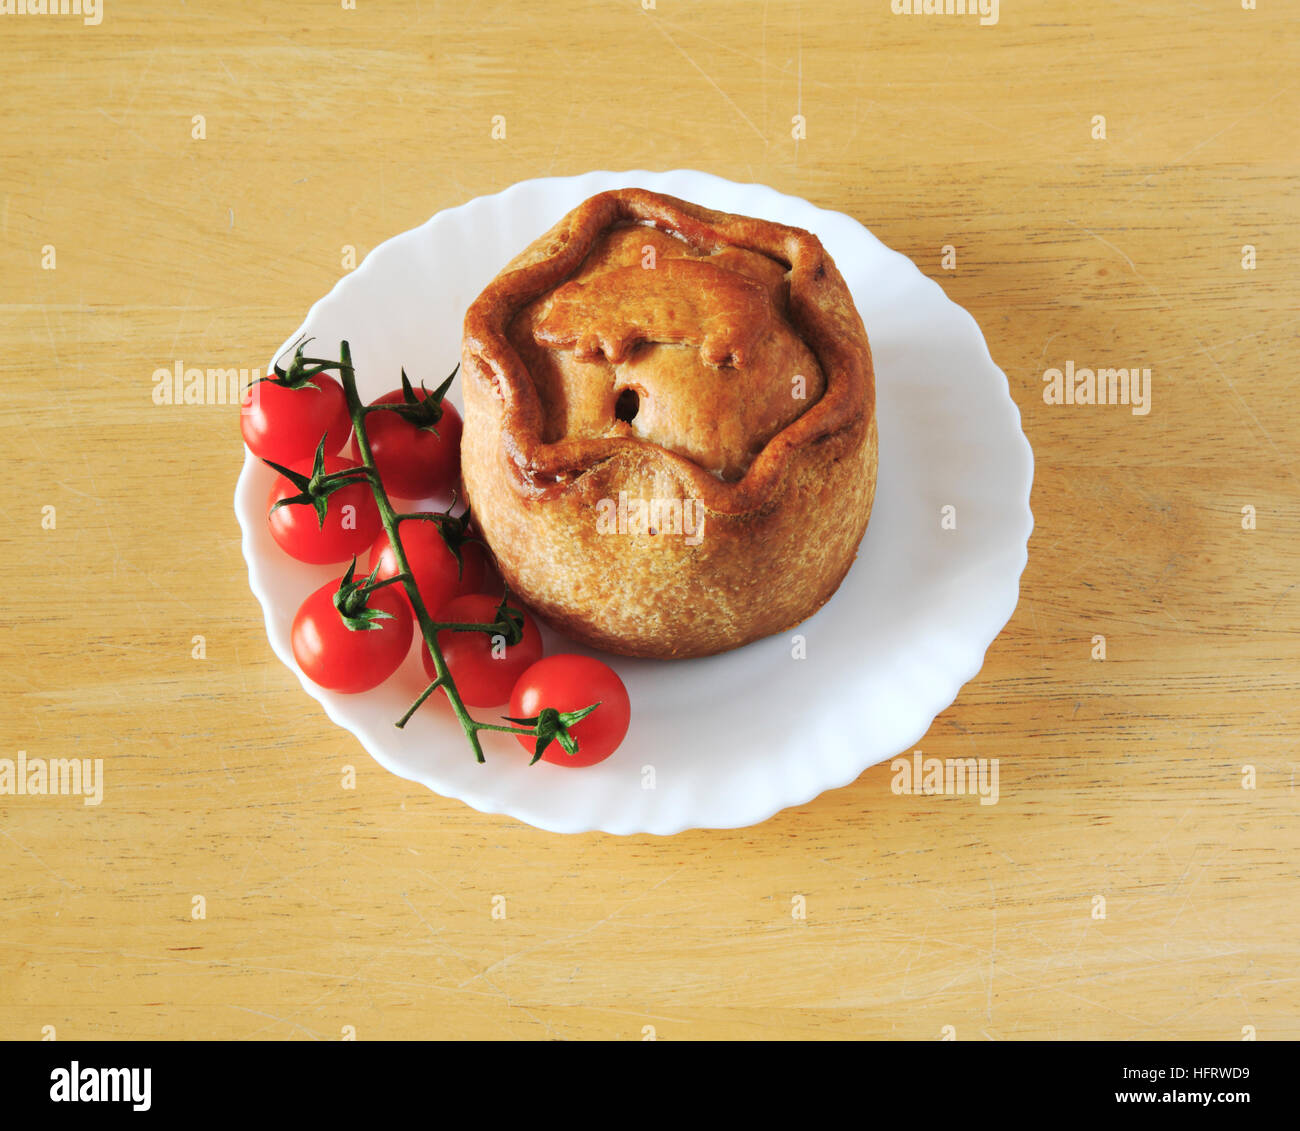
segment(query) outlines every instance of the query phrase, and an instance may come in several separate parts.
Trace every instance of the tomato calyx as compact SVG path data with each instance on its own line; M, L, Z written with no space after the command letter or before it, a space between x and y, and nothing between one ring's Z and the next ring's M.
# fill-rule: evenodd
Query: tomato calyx
M296 344L294 355L287 369L280 366L277 362L273 367L273 374L261 378L251 383L270 382L291 390L296 390L306 387L319 388L312 379L319 374L333 370L342 373L343 363L334 360L304 357L304 350L313 338L300 338Z
M508 722L532 728L537 737L537 742L534 755L529 764L534 764L539 760L552 741L557 741L567 754L572 757L578 753L579 745L567 729L588 716L601 705L600 701L578 711L560 712L550 707L543 708L536 716L518 718L503 716Z
M524 616L522 612L508 604L509 594L507 589L496 611L497 617L496 623L490 627L503 637L507 646L512 646L520 643L523 639L524 625Z
M404 369L401 373L403 399L399 402L367 406L366 412L379 411L394 413L421 430L430 432L437 437L437 426L444 414L443 400L459 369L458 363L447 378L434 391L429 391L422 381L420 387L423 397L418 397Z
M463 580L464 574L463 548L466 543L475 542L487 549L486 543L469 530L470 512L468 506L461 515L453 515L452 511L456 504L456 494L453 490L447 510L443 512L425 512L398 515L399 521L421 521L433 523L447 548L457 564L457 580Z
M357 562L355 556L350 566L341 579L340 584L333 596L333 604L347 628L354 631L368 631L382 627L376 622L386 619L394 619L391 613L369 606L367 602L371 593L389 582L374 582L378 568L362 581L353 581Z
M327 474L324 469L324 453L325 437L322 437L316 450L310 475L298 472L268 459L263 459L264 463L286 478L299 489L299 494L278 500L271 508L272 512L282 506L291 505L310 505L314 507L320 528L324 528L329 496L349 484L370 479L370 473L364 466Z

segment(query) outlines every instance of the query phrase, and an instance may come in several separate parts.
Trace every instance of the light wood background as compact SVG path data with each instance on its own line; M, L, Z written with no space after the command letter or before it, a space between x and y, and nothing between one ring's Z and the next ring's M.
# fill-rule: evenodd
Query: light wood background
M1300 1038L1297 745L1300 509L1297 505L1297 41L1283 4L1002 0L999 22L891 14L889 3L606 2L275 4L106 0L99 27L70 16L0 16L0 367L8 464L2 508L4 629L0 757L102 757L108 784L99 808L70 797L0 797L0 1036L14 1038L318 1038L615 1038L915 1038L1190 1038ZM468 809L387 774L326 718L269 650L240 554L230 499L243 454L233 409L153 406L151 374L171 365L258 367L341 273L344 244L359 254L444 208L536 175L685 166L767 184L857 217L973 312L1009 379L1037 458L1034 532L1019 608L980 672L924 739L926 755L1000 757L1002 801L894 796L888 766L755 828L667 838L560 837ZM1066 362L1152 368L1152 412L1044 405L1042 371Z

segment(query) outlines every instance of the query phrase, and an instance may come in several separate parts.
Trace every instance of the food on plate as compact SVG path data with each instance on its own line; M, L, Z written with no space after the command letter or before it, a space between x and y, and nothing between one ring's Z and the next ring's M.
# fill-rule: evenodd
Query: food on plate
M470 504L506 583L532 609L572 638L615 653L666 658L714 654L794 626L815 612L836 590L855 557L870 514L876 479L877 439L871 354L862 321L837 267L814 234L785 225L711 210L671 197L633 188L600 193L578 206L507 265L471 305L465 320L462 360L465 412L461 473Z
M474 629L460 630L444 629L437 632L437 643L465 706L484 708L506 703L519 676L542 656L543 644L536 623L526 612L515 610L517 630L508 638L505 634ZM437 611L436 618L440 624L472 624L491 625L498 621L501 601L488 595L475 594L456 598ZM423 654L426 672L432 680L437 673L427 649Z
M371 488L364 480L354 478L335 486L325 482L324 477L353 469L352 463L338 456L321 456L315 467L310 464L282 468L268 499L268 524L272 537L285 552L299 561L314 564L342 563L365 552L379 534L382 524ZM329 491L326 496L309 499L314 481L318 492Z
M486 553L480 543L469 541L459 543L459 562L448 543L448 537L433 518L421 521L411 520L402 523L399 535L407 562L426 609L435 612L457 597L482 591L487 573ZM381 533L370 550L369 567L381 581L397 576L400 571L392 545L386 533ZM402 588L402 598L407 599Z
M342 693L360 693L378 686L393 674L409 652L414 630L410 608L391 586L366 592L360 583L353 582L351 568L343 578L326 583L305 599L294 619L291 632L293 654L304 674L319 686Z
M459 451L462 433L462 420L456 408L442 399L455 374L436 390L414 390L403 371L403 387L392 391L372 402L372 406L389 405L392 409L367 413L366 430L375 465L387 492L399 498L419 499L454 490L459 476ZM354 462L362 462L356 435L350 444Z
M451 489L458 475L458 446L445 442L459 433L459 417L440 403L455 373L433 392L416 395L404 371L401 390L367 406L360 401L349 343L343 341L338 362L305 357L300 343L290 369L303 380L337 370L358 464L327 454L328 432L317 439L313 457L291 460L292 466L261 457L279 476L271 491L268 524L277 542L298 560L323 564L349 556L353 559L344 576L313 591L299 606L291 628L291 647L302 675L324 689L351 694L372 690L396 674L408 652L418 623L421 657L430 682L395 725L400 729L435 691L446 698L478 762L486 761L479 735L487 729L527 738L537 762L553 744L592 765L613 750L608 733L619 726L613 707L585 731L593 748L584 752L570 729L590 717L600 704L560 709L543 703L536 718L495 722L472 718L467 708L506 704L521 674L541 659L544 646L535 623L505 592L499 599L477 591L486 585L495 588L500 579L465 509L456 515L455 499L445 512L398 512L386 488L394 483L414 494ZM386 440L372 444L366 419L398 422L408 430L379 427ZM370 575L356 581L357 556L370 547ZM431 448L424 433L444 426Z
M287 370L276 365L273 376L257 380L244 390L241 401L241 431L245 444L254 455L281 463L309 460L323 439L325 455L336 455L347 441L352 426L343 390L339 381L319 368L319 363L304 358L301 344Z
M630 719L630 700L622 680L610 666L592 657L570 654L556 654L537 661L520 676L511 694L510 711L512 721L523 722L538 717L546 707L558 712L578 711L593 703L596 709L567 729L577 748L570 754L561 742L551 742L541 753L541 760L573 767L589 766L605 760L618 748L628 731ZM519 734L518 741L531 752L535 747L537 739Z

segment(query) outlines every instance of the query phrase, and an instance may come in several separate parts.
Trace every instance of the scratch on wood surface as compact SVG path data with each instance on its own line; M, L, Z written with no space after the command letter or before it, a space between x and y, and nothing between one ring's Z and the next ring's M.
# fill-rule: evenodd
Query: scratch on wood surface
M992 1018L992 1002L997 952L997 895L992 878L986 868L986 880L988 884L990 896L990 906L992 914L992 937L990 946L986 1000L986 1018L991 1024Z
M1288 87L1279 91L1258 106L1252 108L1227 126L1213 134L1170 162L1171 167L1179 164L1188 157L1219 137L1235 128L1243 122L1285 95L1290 93L1296 87Z
M1216 371L1227 386L1240 409L1256 427L1280 461L1284 472L1290 478L1295 478L1291 460L1280 450L1270 434L1237 390L1236 386L1210 350L1199 338L1193 335L1205 356L1209 358Z
M651 18L652 25L687 61L730 106L766 145L768 140L764 134L739 106L703 68L697 63L693 57L680 46L663 25L663 21ZM644 8L641 13L646 14Z
M1066 222L1072 226L1079 229L1092 238L1110 249L1122 258L1132 271L1133 275L1159 299L1165 310L1170 310L1174 308L1161 292L1143 276L1130 256L1115 244L1091 229L1078 224L1074 221L1066 218Z
M56 873L46 862L34 852L17 841L8 833L4 829L0 829L0 836L3 836L20 850L33 859L44 868L63 886L74 890L77 886Z
M304 1026L289 1018L283 1018L271 1013L232 1003L227 1003L230 1008L270 1019L274 1024L289 1025L292 1029L302 1033L317 1041L326 1040L322 1035ZM264 1032L274 1026L267 1025L253 1030L253 1034Z
M515 960L548 948L575 940L590 934L614 919L625 909L644 899L687 867L683 865L674 870L644 891L622 902L606 915L583 928L565 933L557 937L544 940L531 947L509 954L493 963L482 971L459 985L463 987L480 978L485 979L500 967L504 966Z
M1029 610L1035 638L1040 655L1040 665L1043 669L1047 669L1047 660L1043 642L1044 639L1043 634L1038 624L1035 607L1032 601L1027 600L1026 605Z
M909 959L902 975L900 995L905 1001L908 997L907 984L908 976L914 964L924 952L926 942L928 938L930 923L928 919L924 923L922 936L918 942L916 953Z

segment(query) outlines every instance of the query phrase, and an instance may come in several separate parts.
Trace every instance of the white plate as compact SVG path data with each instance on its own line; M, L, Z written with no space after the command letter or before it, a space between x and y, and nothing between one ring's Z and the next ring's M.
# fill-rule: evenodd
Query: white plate
M299 673L290 646L290 623L302 598L342 568L303 566L280 552L266 531L265 506L274 474L247 452L234 499L253 591L261 603L272 648L337 724L352 732L382 766L448 797L552 831L672 834L692 827L744 827L854 780L863 770L914 745L982 664L984 653L1014 611L1032 523L1028 502L1034 461L1005 377L993 362L977 324L914 266L849 217L759 185L734 183L696 171L634 171L531 180L447 211L378 247L313 308L285 344L310 333L317 356L335 356L339 339L350 340L364 399L398 386L400 368L433 387L458 361L464 310L507 261L579 202L610 187L641 186L722 210L797 225L819 236L849 284L868 331L877 374L880 468L874 510L858 559L832 601L796 631L805 638L806 659L795 659L791 633L708 659L668 662L613 659L634 703L632 726L624 745L606 763L583 769L528 763L525 751L509 736L485 733L487 764L477 764L446 705L426 704L403 732L392 726L424 682L415 650L397 676L372 693L349 697L320 690ZM940 527L943 507L955 507L956 530ZM551 635L547 650L579 650Z

